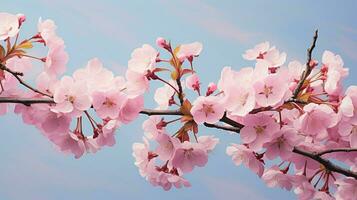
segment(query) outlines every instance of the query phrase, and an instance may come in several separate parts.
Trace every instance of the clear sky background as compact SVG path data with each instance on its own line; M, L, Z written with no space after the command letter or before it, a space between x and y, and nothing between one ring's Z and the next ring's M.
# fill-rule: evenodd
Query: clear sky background
M283 51L287 52L289 61L296 59L305 62L306 49L310 44L314 30L318 27L320 35L314 57L320 59L324 49L328 49L341 55L350 71L350 75L347 81L348 85L357 84L357 22L357 1L341 1L335 0L305 1L204 1L194 0L170 1L166 0L140 1L38 0L0 0L0 12L23 13L28 17L22 32L27 36L36 32L38 17L54 19L58 26L58 34L64 38L69 55L68 74L85 65L88 60L94 57L100 58L106 67L122 75L132 50L144 43L155 44L155 39L160 36L170 39L174 44L198 41L203 43L204 49L196 64L196 69L200 73L204 84L219 80L221 67L228 65L236 69L253 64L243 60L241 54L247 49L262 41L269 41ZM199 133L216 135L221 138L221 142L210 156L206 167L196 169L185 177L193 184L191 188L165 192L160 188L151 186L139 174L134 162L131 149L132 143L140 141L143 134L141 124L146 117L142 116L133 123L122 127L117 133L117 145L111 148L105 148L96 154L88 154L78 160L56 151L50 143L33 127L24 125L20 117L10 114L0 118L0 132L1 136L0 147L0 199L18 200L27 199L45 200L74 199L178 199L204 199L208 200L221 199L248 199L255 200L294 199L294 194L280 189L268 189L257 176L242 166L237 168L225 153L226 146L232 142L239 142L239 137L217 130L202 128ZM146 106L153 108L152 95L148 95Z

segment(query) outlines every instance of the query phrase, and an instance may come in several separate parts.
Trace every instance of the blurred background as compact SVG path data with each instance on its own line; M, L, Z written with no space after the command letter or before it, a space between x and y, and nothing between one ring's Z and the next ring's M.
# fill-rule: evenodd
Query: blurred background
M341 55L345 62L345 66L350 68L350 75L346 81L346 85L357 84L357 42L356 1L334 1L330 0L310 1L306 0L298 1L244 1L156 0L148 1L40 0L1 0L0 12L23 13L28 17L21 31L23 38L31 36L36 33L38 19L53 19L58 27L58 33L65 41L70 58L67 74L71 74L74 70L85 66L89 59L97 57L116 74L123 75L132 50L147 42L153 46L158 35L168 39L174 44L201 41L204 46L203 52L195 62L195 68L201 76L201 81L204 87L211 81L219 80L221 67L229 65L236 69L254 64L243 60L241 55L247 49L266 40L288 54L288 61L297 60L305 63L306 49L310 44L314 30L319 28L319 37L313 57L320 60L323 51L327 49ZM178 190L164 191L160 188L152 186L140 176L134 162L131 147L133 142L140 142L143 135L141 124L147 117L141 116L133 123L121 127L116 136L117 144L111 148L105 148L94 155L88 154L77 160L71 156L60 153L33 127L24 124L19 116L9 114L0 118L1 135L0 150L0 199L8 200L33 199L39 200L76 199L198 199L249 199L253 200L294 199L295 194L279 189L270 189L253 173L242 166L236 167L225 153L226 146L232 142L239 142L239 137L222 131L202 127L199 133L203 135L216 135L221 141L209 158L208 164L203 168L197 168L191 173L185 176L191 183L193 187ZM146 107L155 108L152 97L155 87L151 87L151 93L146 96Z

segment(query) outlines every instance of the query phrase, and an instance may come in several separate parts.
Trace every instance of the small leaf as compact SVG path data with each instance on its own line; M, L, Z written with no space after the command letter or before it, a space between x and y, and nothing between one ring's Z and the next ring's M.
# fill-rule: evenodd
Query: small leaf
M190 111L192 107L191 103L186 99L183 103L184 104L180 107L180 111L185 115L192 116L190 112Z
M171 72L171 77L175 82L177 80L179 76L177 75L179 75L177 71L175 70Z
M26 41L17 46L17 48L22 49L29 49L33 47L32 42L28 41Z
M171 71L169 69L163 68L156 68L152 71L153 73L157 72L166 71Z
M3 58L5 55L5 50L1 44L0 46L0 58Z
M183 69L181 72L181 76L185 75L186 74L193 73L196 71L189 69Z

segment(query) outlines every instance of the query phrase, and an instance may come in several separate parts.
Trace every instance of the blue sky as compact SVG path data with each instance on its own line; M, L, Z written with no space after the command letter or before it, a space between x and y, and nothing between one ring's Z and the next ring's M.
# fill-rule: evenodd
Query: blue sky
M147 1L31 0L2 0L0 12L23 13L28 17L23 32L27 36L35 33L38 17L54 19L57 24L59 35L63 37L66 43L66 48L70 55L68 74L85 65L88 60L94 57L100 58L106 67L118 74L123 74L127 62L133 49L145 43L154 44L157 37L161 36L171 40L174 44L198 41L203 43L204 49L196 64L197 71L202 74L202 82L207 84L211 81L218 81L221 67L228 65L236 69L252 64L242 59L241 54L247 49L262 41L269 41L283 51L288 52L288 60L297 59L304 63L306 48L310 43L314 29L318 28L320 34L314 58L320 58L323 50L328 49L341 55L350 71L350 76L346 81L347 85L356 84L357 44L356 1L296 1L201 1L195 0L171 1L165 0ZM257 176L243 167L235 167L224 151L229 143L239 141L237 136L226 134L222 131L202 128L200 133L217 135L222 141L210 156L209 162L205 168L199 168L186 176L192 183L191 188L166 192L159 188L153 187L141 177L133 163L131 144L141 140L142 135L141 124L145 117L141 116L136 122L122 127L117 133L117 146L110 148L106 148L94 155L89 154L78 160L58 152L53 147L34 127L24 125L18 116L10 114L1 118L0 123L2 139L0 146L0 199L35 199L39 200L76 199L190 199L197 198L210 200L217 199L250 199L255 200L288 199L294 198L294 194L278 189L267 188ZM146 107L154 107L151 98L148 94Z

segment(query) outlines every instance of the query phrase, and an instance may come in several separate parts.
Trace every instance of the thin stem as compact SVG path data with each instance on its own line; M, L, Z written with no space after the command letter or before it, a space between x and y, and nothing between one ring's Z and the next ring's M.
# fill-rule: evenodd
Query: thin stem
M44 93L34 88L27 83L18 76L24 75L20 72L18 72L12 71L12 70L8 68L4 65L0 63L0 69L4 70L8 72L14 76L19 82L21 84L27 88L33 91L34 92L42 95L45 96L52 98L54 98L51 95Z
M330 171L339 173L349 177L353 177L353 178L357 179L357 173L352 171L351 170L342 168L336 165L330 161L326 159L323 158L315 153L313 153L294 147L293 152L310 158L318 162L324 166L324 167Z
M311 65L312 57L312 53L316 45L316 43L318 36L318 30L316 30L314 35L312 43L310 47L310 48L307 49L307 57L306 68L302 74L302 75L299 82L298 83L296 88L293 93L293 99L296 99L307 77L308 77L312 70L312 66L309 65Z
M317 156L321 156L325 154L337 152L357 152L357 148L337 148L335 149L330 149L316 153Z
M159 77L157 77L157 80L161 81L166 84L168 85L173 89L174 89L175 92L178 93L180 92L172 85L170 83Z

